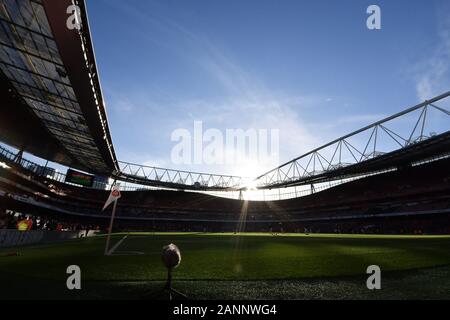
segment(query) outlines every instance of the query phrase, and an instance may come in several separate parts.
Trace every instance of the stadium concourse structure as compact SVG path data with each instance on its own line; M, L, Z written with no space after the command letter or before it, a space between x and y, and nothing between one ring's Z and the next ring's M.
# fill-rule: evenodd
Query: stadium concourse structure
M449 232L450 196L449 184L450 140L448 103L450 92L445 93L337 139L297 158L255 179L252 184L263 194L271 190L280 195L282 190L290 190L290 199L275 201L242 201L242 194L248 191L247 179L235 176L200 173L145 166L119 161L116 157L108 123L89 27L85 1L74 1L79 9L79 28L68 27L70 0L0 0L0 100L0 141L20 151L16 153L1 147L0 188L0 208L42 217L46 216L72 224L84 223L105 227L109 216L100 211L108 193L108 180L134 184L135 191L124 191L117 212L118 229L152 230L231 231L239 230L254 231L266 230L340 232ZM24 158L24 152L71 168L66 175L56 173ZM238 194L237 199L226 199L227 194ZM222 194L223 198L213 196L207 192Z

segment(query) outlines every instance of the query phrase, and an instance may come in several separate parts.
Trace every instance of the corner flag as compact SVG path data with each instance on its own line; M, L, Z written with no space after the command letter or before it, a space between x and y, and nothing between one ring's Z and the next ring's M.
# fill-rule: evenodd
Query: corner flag
M102 210L103 211L112 203L115 201L116 201L121 197L120 188L120 184L117 184L112 187L111 192Z
M110 255L109 249L109 245L113 226L114 218L115 218L116 208L118 200L121 196L120 189L120 184L118 183L111 187L111 192L102 210L102 211L106 208L112 203L114 203L114 204L110 221L108 232L105 249L105 255Z

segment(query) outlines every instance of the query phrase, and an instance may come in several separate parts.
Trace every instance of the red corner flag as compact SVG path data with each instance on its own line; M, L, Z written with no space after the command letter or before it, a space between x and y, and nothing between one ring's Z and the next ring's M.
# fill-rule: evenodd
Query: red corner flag
M120 184L117 184L112 187L111 192L102 210L102 211L106 209L109 205L115 201L116 201L121 197L120 188Z

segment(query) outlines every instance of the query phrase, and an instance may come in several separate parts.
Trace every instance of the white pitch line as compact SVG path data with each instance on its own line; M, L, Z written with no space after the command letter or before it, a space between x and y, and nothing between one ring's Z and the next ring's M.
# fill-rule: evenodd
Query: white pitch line
M125 236L120 240L109 250L108 255L112 255L112 254L122 243L128 236L127 234L126 236Z

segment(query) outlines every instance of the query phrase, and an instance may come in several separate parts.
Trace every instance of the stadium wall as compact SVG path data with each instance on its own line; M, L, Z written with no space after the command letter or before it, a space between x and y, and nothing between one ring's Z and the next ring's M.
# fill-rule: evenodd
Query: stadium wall
M0 230L0 248L21 246L25 245L47 243L54 243L54 242L71 240L94 236L97 232L92 230L70 231L61 232L55 231L30 231L8 230Z

